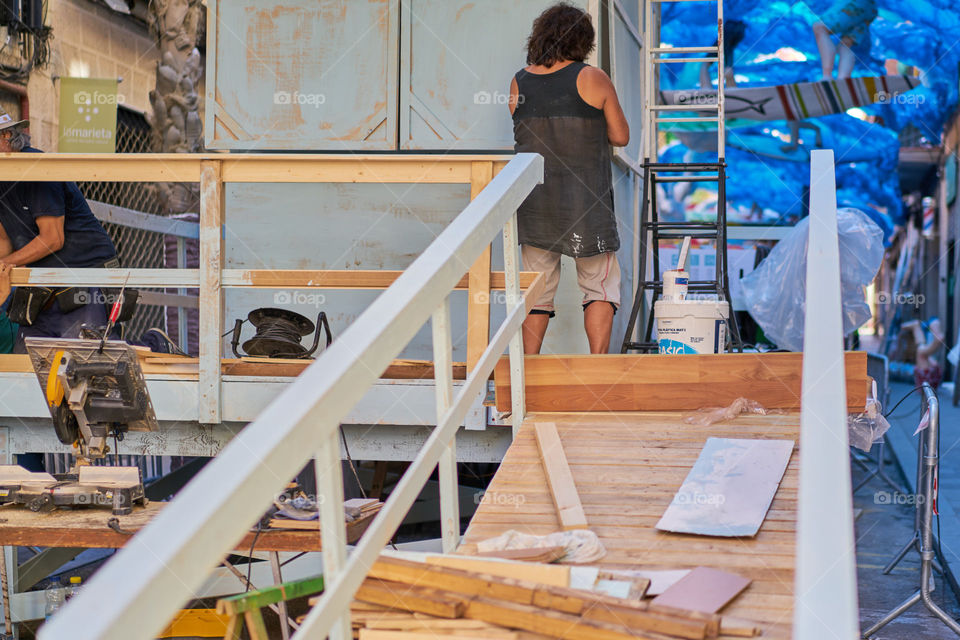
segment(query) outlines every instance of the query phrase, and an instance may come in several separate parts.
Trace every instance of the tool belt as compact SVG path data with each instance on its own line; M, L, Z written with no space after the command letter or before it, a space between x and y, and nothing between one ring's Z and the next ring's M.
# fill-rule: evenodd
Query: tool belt
M31 326L42 312L52 307L53 303L57 302L61 313L68 313L94 302L103 303L109 313L112 305L120 294L121 288L100 288L102 300L93 300L91 290L87 288L74 287L63 289L36 286L28 287L19 286L15 289L11 297L7 313L11 321L23 326ZM139 290L127 289L124 293L118 323L130 320L133 316L138 302ZM103 264L101 268L120 268L120 262L117 257Z

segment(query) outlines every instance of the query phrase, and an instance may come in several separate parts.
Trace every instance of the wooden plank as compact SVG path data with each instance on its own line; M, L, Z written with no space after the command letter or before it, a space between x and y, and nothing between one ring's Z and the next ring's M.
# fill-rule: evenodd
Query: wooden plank
M482 620L490 623L529 631L570 640L621 640L638 638L652 640L659 640L663 637L658 632L648 633L643 630L632 628L627 621L620 621L616 624L584 619L578 616L544 609L534 606L477 597L468 602L464 615L468 618Z
M587 529L587 521L556 427L555 423L539 422L534 424L536 438L546 478L562 530Z
M795 442L791 440L774 440L709 438L696 462L656 527L658 530L714 536L739 537L756 536L777 491L792 454Z
M491 265L491 249L489 244L469 269L467 350L467 365L468 371L475 367L489 341L490 317ZM470 199L474 200L493 178L493 164L489 162L473 162L471 166L470 184L471 188Z
M223 320L223 298L221 294L222 246L222 230L225 202L224 191L219 162L204 161L201 168L200 185L200 246L199 339L199 379L198 383L199 405L199 422L205 424L219 424L221 420L221 371Z
M428 556L426 560L428 564L487 574L499 577L519 579L550 586L566 587L570 586L570 567L561 565L547 565L530 562L508 562L480 559L471 556L443 555L441 556Z
M685 411L728 405L740 397L747 397L770 409L799 410L803 354L795 353L693 355L542 355L525 357L527 411L576 412L603 411ZM867 395L866 352L847 352L845 356L848 409L862 411ZM496 399L497 408L502 411L510 410L509 360L503 357L495 369Z
M397 270L286 270L222 269L221 286L231 288L291 288L337 290L382 290L388 288L404 272ZM21 267L11 270L11 282L13 286L39 285L102 286L120 286L125 283L132 287L174 287L187 288L199 286L201 272L197 269L113 269L91 268L80 269L58 268L32 268ZM503 271L490 272L490 289L505 290L505 277ZM531 286L538 274L534 272L520 272L520 286L525 290ZM469 289L469 275L465 274L454 288L458 290Z
M86 548L120 548L126 545L134 534L148 524L168 503L151 502L145 507L135 507L131 515L117 516L119 528L127 533L120 533L108 526L108 521L113 517L109 509L58 510L46 513L37 513L16 505L5 505L0 508L0 545L11 546L65 547ZM255 535L257 549L268 551L322 551L321 539L316 531L264 530L258 534L252 531L245 534L237 545L235 550L248 552ZM348 542L355 542L370 521L366 519L360 521L361 527L347 527Z
M485 640L517 640L520 635L503 628L496 628L492 627L476 629L467 628L445 629L425 628L414 628L406 630L360 628L358 635L359 640L456 640L460 638L477 638Z
M503 168L511 156L492 156L437 154L421 154L400 157L380 155L317 154L178 154L68 154L48 153L38 157L26 157L21 154L0 154L0 176L9 181L53 180L62 181L163 182L199 182L202 161L214 161L222 164L226 182L391 182L466 183L470 181L470 164L476 161L493 162L497 168Z
M367 578L360 587L355 596L357 600L385 606L423 613L444 618L461 618L466 608L466 601L449 593L416 585L385 581L374 578Z
M653 604L710 613L717 613L749 586L751 580L735 574L707 567L698 567L669 588L665 592L653 599Z
M380 290L388 288L404 272L397 270L278 270L256 269L224 269L223 274L223 287L271 288L300 288L360 290ZM490 272L490 288L494 290L505 290L505 277L503 271ZM521 288L527 289L537 276L536 272L520 272ZM469 289L470 285L470 276L466 273L454 287L459 290Z
M646 603L630 601L576 589L539 585L535 583L386 557L381 557L370 570L369 576L400 583L423 586L471 597L473 602L480 598L501 602L505 601L552 611L585 616L608 617L637 629L667 633L692 640L703 640L710 630L715 634L719 627L719 618L662 607L649 607ZM497 620L478 618L497 625ZM542 632L536 629L526 628L530 631Z

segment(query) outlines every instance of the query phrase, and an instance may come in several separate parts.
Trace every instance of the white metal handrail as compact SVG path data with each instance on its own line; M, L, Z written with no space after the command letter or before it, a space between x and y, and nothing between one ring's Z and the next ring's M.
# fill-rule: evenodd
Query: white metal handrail
M459 532L455 509L456 479L454 436L472 401L483 390L495 364L509 343L514 429L523 421L523 361L520 328L527 311L520 290L515 210L543 177L543 158L535 154L518 154L385 292L311 365L180 492L179 496L97 573L87 587L39 631L41 640L60 638L116 640L157 637L179 606L190 599L221 559L232 550L292 476L315 454L327 591L295 636L350 638L348 606L372 562L394 532L434 468L439 465L445 548L455 543ZM438 425L347 562L343 493L337 426L393 359L432 315L438 385ZM467 269L502 229L504 246L507 315L457 397L453 399L448 296ZM537 278L527 294L540 286Z
M801 449L799 486L794 621L794 639L815 640L860 638L851 480L850 472L841 303L841 289L834 158L832 149L811 152L810 212L807 260L801 405Z

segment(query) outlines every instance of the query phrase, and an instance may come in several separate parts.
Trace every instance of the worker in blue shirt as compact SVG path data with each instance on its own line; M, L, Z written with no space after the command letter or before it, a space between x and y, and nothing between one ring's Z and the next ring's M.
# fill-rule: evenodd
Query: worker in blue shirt
M71 182L0 182L0 263L14 266L66 268L119 267L115 245L92 212L76 184ZM84 288L54 289L43 287L17 287L8 303L7 314L20 326L15 352L24 352L23 339L31 336L77 338L83 325L94 330L100 330L106 325L108 297L101 290ZM26 121L16 122L0 108L0 152L41 153L30 145L30 136L25 130Z

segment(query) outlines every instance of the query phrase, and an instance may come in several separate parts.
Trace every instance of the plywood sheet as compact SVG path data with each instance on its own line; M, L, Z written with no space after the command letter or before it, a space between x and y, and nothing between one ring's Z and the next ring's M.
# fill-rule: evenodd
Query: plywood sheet
M794 446L794 440L762 440L715 438L711 437L706 442L696 462L655 528L665 531L727 537L755 536L769 509L790 459Z
M698 567L653 600L653 604L708 613L717 613L745 589L751 583L750 579L731 573L707 567Z

